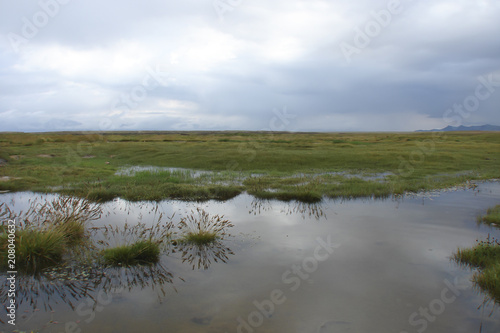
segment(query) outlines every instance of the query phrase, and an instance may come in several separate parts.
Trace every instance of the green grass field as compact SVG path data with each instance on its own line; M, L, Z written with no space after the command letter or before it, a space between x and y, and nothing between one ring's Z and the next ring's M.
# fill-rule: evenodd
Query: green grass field
M436 189L464 183L469 180L500 178L500 132L398 133L290 133L258 132L113 132L109 133L0 133L0 191L18 191L57 192L100 200L108 200L119 197L131 200L158 200L169 198L186 200L229 199L245 191L257 197L316 202L325 197L382 197L414 191ZM137 166L149 166L189 169L185 170L160 169L153 171L144 170L126 175L116 173ZM198 174L192 170L212 171Z

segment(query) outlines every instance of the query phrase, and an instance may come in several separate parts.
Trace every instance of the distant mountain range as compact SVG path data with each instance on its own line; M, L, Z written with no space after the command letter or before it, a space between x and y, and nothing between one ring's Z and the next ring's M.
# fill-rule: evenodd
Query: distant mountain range
M448 132L449 131L500 131L500 126L492 125L490 125L486 124L488 125L474 126L457 126L459 127L448 126L442 129L422 130L418 130L415 132L427 132L444 131Z

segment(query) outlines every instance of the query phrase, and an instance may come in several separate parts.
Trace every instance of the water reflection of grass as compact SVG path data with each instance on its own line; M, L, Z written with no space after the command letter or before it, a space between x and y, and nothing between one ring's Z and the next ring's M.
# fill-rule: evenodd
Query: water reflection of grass
M245 191L260 198L316 202L325 197L383 197L408 191L432 190L456 185L470 180L500 178L500 136L496 133L343 133L286 133L204 132L172 133L164 132L132 133L97 133L81 134L55 133L33 134L10 133L0 134L0 157L8 162L2 168L2 176L8 177L0 183L0 189L13 191L32 190L46 192L53 191L95 199L108 200L119 197L131 200L156 200L171 198L188 200L229 199ZM139 172L133 175L121 175L116 172L127 166L153 166L192 169L151 172ZM205 170L213 172L201 174L191 170ZM380 179L371 175L384 174ZM296 179L299 174L303 179Z
M91 313L91 309L108 305L115 294L125 291L150 288L155 291L160 301L166 296L169 286L173 288L174 276L160 263L152 265L138 265L130 267L111 267L63 265L56 267L45 268L36 274L19 274L16 278L17 286L16 301L19 305L19 309L24 309L24 315L19 315L18 322L22 323L22 319L30 320L31 316L40 310L51 313L57 317L57 304L66 304L74 311L79 309L77 313ZM0 293L0 301L3 305L9 302L8 293ZM47 329L54 321L50 321L41 329ZM80 316L81 321L89 318ZM29 307L33 311L30 315Z
M128 267L143 264L154 264L159 262L162 254L168 254L172 247L183 243L185 250L192 245L204 246L202 252L207 252L214 248L220 248L219 241L228 235L228 229L234 225L221 215L211 215L199 207L186 216L181 218L177 225L179 233L174 232L173 215L165 219L158 206L154 209L155 221L149 224L139 221L133 224L115 225L107 225L99 227L89 227L90 221L98 218L102 213L100 204L93 204L84 199L60 197L44 203L32 201L27 212L16 214L5 204L0 204L0 216L4 218L0 235L0 269L7 270L8 244L8 229L6 224L8 220L19 220L15 234L16 248L16 268L34 274L50 266L63 266L67 264L118 266Z
M0 216L2 220L0 239L0 275L11 268L6 266L8 253L7 233L13 229L7 227L8 220L16 220L15 241L16 259L15 268L18 272L16 279L17 292L16 297L17 304L28 304L35 312L43 307L47 313L56 303L67 303L73 310L82 302L96 305L99 301L98 292L107 293L116 288L128 289L151 286L160 293L159 297L165 297L164 284L172 282L172 275L160 264L160 251L165 250L173 224L169 221L164 222L162 213L155 215L158 220L150 225L139 222L134 225L94 227L90 223L102 215L101 205L77 198L60 197L41 202L37 199L30 201L27 211L15 212L4 203L0 205ZM1 293L0 302L7 304L7 293ZM116 245L118 249L112 247Z
M484 290L495 302L500 304L500 241L489 236L487 240L478 242L473 248L465 249L460 249L454 254L454 258L458 263L466 265L470 267L479 269L479 272L474 274L473 280L481 290ZM488 210L486 215L478 218L478 222L496 226L500 226L500 205Z
M18 272L16 283L18 285L16 301L20 304L31 306L34 312L44 308L46 312L52 311L55 304L66 303L74 310L79 306L91 307L102 306L103 293L113 295L118 290L129 290L150 287L156 292L160 301L166 296L167 291L166 286L173 282L173 275L163 265L170 252L182 252L182 261L195 267L207 269L214 262L227 262L233 253L222 241L232 223L218 215L211 215L199 208L186 217L180 219L179 226L180 233L174 233L173 216L164 218L157 205L151 212L156 213L153 222L97 227L90 225L90 221L101 215L101 206L82 199L60 197L40 204L37 200L32 201L27 212L14 213L5 203L0 206L0 217L24 222L17 224L16 237L16 260ZM0 229L0 257L6 258L8 228L4 223ZM196 243L189 240L188 229L192 233L200 232L214 236L208 242ZM7 293L1 293L0 302L7 303ZM6 267L0 267L0 276L5 275ZM44 328L56 322L51 319ZM61 202L68 205L65 209L60 207ZM171 242L179 236L183 241ZM110 302L110 297L103 297Z
M174 250L181 253L183 263L185 262L191 265L193 270L196 269L207 269L214 263L222 262L226 264L229 259L229 255L234 255L234 252L220 240L216 240L207 244L192 243L186 242L177 243Z
M323 218L327 219L321 203L306 203L298 201L288 203L282 207L280 213L288 215L300 214L304 220L307 216L310 218L314 218L317 220ZM256 199L251 202L249 213L255 215L260 214L266 211L273 211L273 204L271 200L266 200Z
M107 226L98 228L90 226L90 222L100 217L102 213L101 205L79 198L60 197L43 202L35 200L31 201L28 210L24 212L15 213L4 203L0 204L0 217L2 217L2 226L0 236L0 269L7 270L9 251L9 230L14 234L15 261L9 262L17 269L27 273L35 274L47 267L64 265L69 263L86 264L102 263L112 265L131 265L143 263L158 263L162 244L168 242L173 225L171 221L162 222L163 215L159 214L158 220L151 226L139 222L132 226L127 224L123 227ZM6 228L9 220L15 221L15 229Z

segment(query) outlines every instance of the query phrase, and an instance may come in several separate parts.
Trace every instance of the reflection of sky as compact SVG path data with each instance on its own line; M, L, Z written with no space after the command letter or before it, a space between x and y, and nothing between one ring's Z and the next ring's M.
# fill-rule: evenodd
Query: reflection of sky
M277 332L316 332L322 324L335 332L386 332L415 331L414 327L408 327L408 318L412 313L440 296L446 279L452 281L457 277L467 288L456 301L446 306L446 310L429 328L428 332L454 331L457 326L468 332L478 330L481 312L476 310L483 299L469 287L470 273L451 262L449 258L458 247L472 246L477 238L484 239L488 233L498 236L499 232L485 227L477 228L475 217L500 201L500 183L482 184L477 192L472 190L450 192L432 197L408 197L397 200L328 200L321 204L321 217L309 216L308 205L271 201L258 203L248 195L243 195L223 203L219 202L189 203L177 201L159 202L157 211L169 217L175 212L174 222L199 206L211 214L222 214L235 225L225 244L236 254L230 256L227 264L216 263L206 270L192 270L190 265L182 264L180 255L174 254L165 259L164 264L174 276L174 284L160 304L153 287L125 292L111 304L85 328L106 332L105 327L111 332L117 316L130 325L119 326L125 331L132 331L141 323L151 330L161 330L203 332L209 327L214 331L235 331L237 316L245 317L256 309L252 302L268 299L271 291L276 288L284 291L287 301L278 307L274 316L265 322L262 331ZM330 235L334 244L340 244L333 254L303 281L297 291L290 291L291 284L283 282L283 274L294 265L313 255L319 236L323 239ZM141 219L145 222L154 220L156 203L129 203L123 200L117 200L104 206L111 213L101 218L102 223L132 222ZM15 197L16 208L30 197L25 194L4 194L0 199L7 201ZM485 327L493 332L500 330L497 323L485 322ZM500 319L495 311L491 320Z

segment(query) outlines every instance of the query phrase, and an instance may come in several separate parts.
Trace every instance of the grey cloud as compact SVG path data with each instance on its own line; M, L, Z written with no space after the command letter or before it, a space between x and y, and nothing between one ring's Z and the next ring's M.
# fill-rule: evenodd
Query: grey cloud
M26 6L16 2L3 2L0 6L0 100L0 130L99 129L101 119L109 119L117 129L242 129L257 130L268 127L273 109L286 107L297 116L290 130L408 130L449 125L442 119L445 111L474 93L480 78L494 73L500 81L500 47L496 35L500 29L500 5L495 2L438 0L413 2L403 1L404 9L363 48L347 62L339 46L341 42L354 43L355 27L362 29L373 19L372 12L387 8L388 1L338 1L304 0L266 2L262 0L245 1L227 13L221 23L211 1L150 1L147 5L130 0L100 2L90 0L85 2L70 1L32 38L20 53L13 52L7 36L11 31L20 35L24 17L31 19L41 8L36 2ZM497 107L500 96L500 87L495 87L496 91L463 121L467 124L483 123L500 124L500 114ZM148 68L163 67L166 83L152 88L142 86ZM146 96L135 96L134 107L112 108L119 96L140 93L144 87ZM30 121L24 122L25 114L30 114Z

